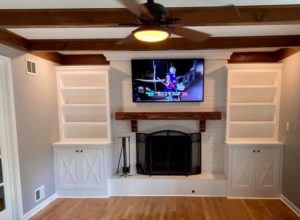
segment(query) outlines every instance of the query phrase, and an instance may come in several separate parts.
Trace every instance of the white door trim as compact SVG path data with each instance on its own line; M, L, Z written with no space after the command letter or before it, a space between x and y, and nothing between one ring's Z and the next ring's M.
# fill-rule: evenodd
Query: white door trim
M22 218L23 212L22 197L21 188L20 173L19 158L18 149L17 134L15 110L13 84L11 64L11 59L0 55L0 93L2 102L0 104L0 117L3 122L1 126L0 139L2 143L3 149L2 154L7 157L7 164L3 165L4 175L4 180L7 180L6 185L10 186L8 190L9 196L8 201L6 198L7 207L12 216L12 220L17 220Z

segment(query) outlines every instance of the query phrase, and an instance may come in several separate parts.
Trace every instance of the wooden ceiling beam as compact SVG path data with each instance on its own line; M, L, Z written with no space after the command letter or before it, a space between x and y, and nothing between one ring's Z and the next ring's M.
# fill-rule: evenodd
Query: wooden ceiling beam
M274 55L275 59L278 61L280 61L288 57L300 52L300 48L283 48L278 50L277 50Z
M38 51L82 51L86 50L119 51L149 51L172 50L190 50L213 49L222 49L245 48L280 47L300 47L300 36L296 35L293 36L270 36L248 37L214 37L200 43L196 43L182 38L171 38L162 42L156 43L144 43L136 41L132 44L128 44L118 45L117 43L121 39L96 39L74 40L70 39L58 40L31 40L30 43L31 50Z
M2 44L13 48L24 52L33 54L34 55L45 59L56 63L60 63L60 61L61 57L59 53L53 52L48 52L30 51L30 44L31 44L30 40L29 40L14 33L5 29L0 28L0 43Z
M4 29L0 28L0 43L13 48L23 51L28 51L28 49L30 46L30 41L14 33Z
M18 28L23 27L27 28L32 27L99 27L103 26L116 27L120 24L124 26L136 26L139 24L135 16L131 14L128 10L119 8L121 9L0 9L0 27L11 28ZM300 5L257 6L237 6L241 16L238 16L233 7L186 7L168 8L171 18L182 18L182 25L188 26L223 25L249 25L272 24L291 24L300 23Z
M0 28L0 44L4 44L5 45L36 56L50 61L61 65L108 65L109 63L106 59L104 55L101 54L97 55L63 55L57 52L34 51L31 50L31 41L19 36L14 33L7 30L3 29Z
M228 61L228 63L270 63L277 62L275 55L275 52L271 51L269 52L235 52L233 53Z
M56 52L52 52L36 51L30 51L29 53L33 55L44 59L58 64L61 64L62 60L62 58L63 58L61 54Z
M61 55L62 57L62 59L60 63L62 65L109 65L110 63L103 54L92 54L90 55Z
M300 52L300 48L282 48L275 51L263 52L235 52L233 53L228 61L228 63L272 63L279 62L288 57Z

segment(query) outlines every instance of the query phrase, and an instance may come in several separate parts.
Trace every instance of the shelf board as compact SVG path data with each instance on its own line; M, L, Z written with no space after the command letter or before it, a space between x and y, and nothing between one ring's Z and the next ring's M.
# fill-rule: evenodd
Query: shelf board
M277 104L273 102L244 102L242 103L230 103L231 106L274 106Z
M93 138L95 139L87 138L67 138L55 143L53 143L53 146L72 146L80 144L81 145L86 145L88 146L101 144L105 145L106 144L111 144L112 142L106 138Z
M230 86L230 89L275 89L278 87L274 85L241 85L239 86Z
M84 73L80 72L62 72L64 73L59 73L60 76L64 76L65 75L69 76L71 75L80 76L95 75L103 75L103 72L88 72Z
M261 124L275 124L275 121L229 121L230 124L235 125L246 125Z
M108 88L104 87L62 87L61 90L105 90Z
M104 107L108 105L105 104L62 104L62 107Z
M231 145L245 145L243 144L252 145L262 145L279 146L283 146L284 144L273 138L260 139L256 138L231 138L233 139L226 140L226 144Z
M95 126L100 125L106 125L109 123L105 122L63 122L63 125L90 125L94 126L97 125Z

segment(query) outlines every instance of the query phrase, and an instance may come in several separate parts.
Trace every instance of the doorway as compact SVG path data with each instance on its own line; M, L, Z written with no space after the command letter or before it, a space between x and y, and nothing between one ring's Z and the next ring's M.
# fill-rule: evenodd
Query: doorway
M11 65L11 59L0 55L0 220L18 220L22 218L22 209L21 190L20 177L19 162L17 140L16 124L14 102L13 89Z

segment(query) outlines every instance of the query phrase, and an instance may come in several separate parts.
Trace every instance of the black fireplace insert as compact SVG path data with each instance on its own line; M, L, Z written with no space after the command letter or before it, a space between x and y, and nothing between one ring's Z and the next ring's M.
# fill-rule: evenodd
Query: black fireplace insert
M185 133L180 131L170 130L164 130L148 134L144 133L137 133L136 137L137 155L137 173L149 175L183 175L187 176L201 173L201 133Z

